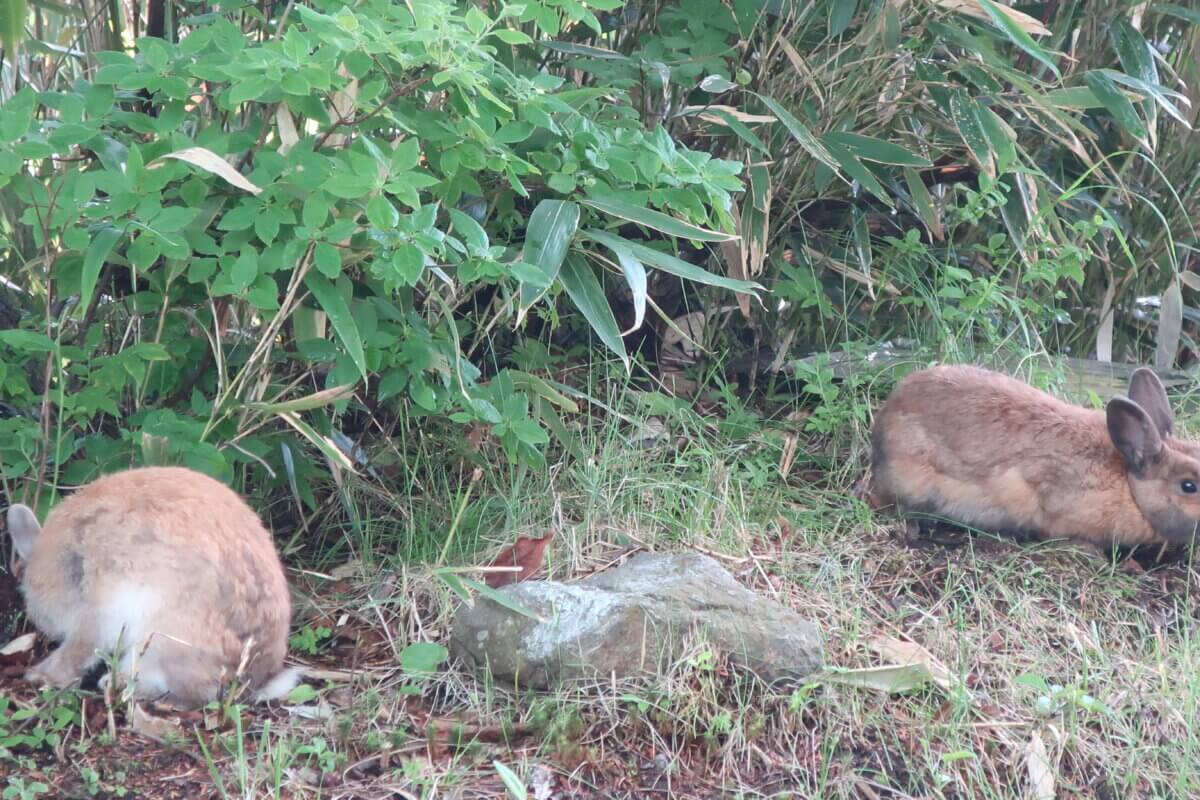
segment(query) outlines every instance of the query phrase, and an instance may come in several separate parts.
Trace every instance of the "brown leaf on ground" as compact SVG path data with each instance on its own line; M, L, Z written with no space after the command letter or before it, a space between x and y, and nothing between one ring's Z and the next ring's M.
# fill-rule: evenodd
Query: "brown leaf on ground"
M546 548L555 534L552 529L541 538L519 537L514 544L502 550L489 566L494 567L519 567L519 572L504 571L490 572L485 575L485 583L492 588L498 588L505 585L526 580L541 567Z

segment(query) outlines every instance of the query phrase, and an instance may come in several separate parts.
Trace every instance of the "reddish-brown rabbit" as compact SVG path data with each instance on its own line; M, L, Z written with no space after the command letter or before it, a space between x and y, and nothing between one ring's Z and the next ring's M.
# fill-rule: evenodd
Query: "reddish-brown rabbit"
M1071 405L1015 379L976 367L944 365L918 371L902 379L878 414L872 431L872 474L869 501L877 508L894 505L902 512L933 515L982 530L1081 540L1100 546L1191 542L1200 520L1200 446L1173 437L1173 417L1164 387L1152 370L1141 368L1132 373L1128 397L1114 397L1103 412Z
M43 530L29 507L18 503L9 509L6 522L15 546L14 571L21 579L28 617L39 630L62 644L28 672L28 680L60 687L72 685L99 659L117 652L121 676L133 684L136 696L191 708L217 698L221 686L235 680L250 686L259 699L283 696L297 683L297 673L283 669L290 619L290 601L285 576L272 539L253 510L232 490L210 477L184 468L142 468L106 475L72 494L53 509Z

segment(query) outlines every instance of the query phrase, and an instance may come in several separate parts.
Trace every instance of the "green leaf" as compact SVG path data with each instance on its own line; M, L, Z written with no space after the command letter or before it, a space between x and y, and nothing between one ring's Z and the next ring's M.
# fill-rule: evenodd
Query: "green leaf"
M868 168L848 149L832 139L822 141L828 151L846 173L859 182L864 188L890 207L894 207L894 203L880 182Z
M594 272L579 255L573 253L566 258L559 277L568 294L604 344L617 354L628 369L628 356L613 313L601 286Z
M1061 80L1061 74L1050 54L1034 41L1032 37L1010 17L999 10L991 0L978 0L979 5L986 10L993 22L1013 44L1043 64L1053 73L1056 78Z
M26 0L0 0L0 45L2 45L8 62L14 65L18 62L14 55L19 49L24 37L24 27L27 9Z
M528 793L523 781L508 767L498 760L494 760L493 765L505 786L512 800L527 800Z
M413 642L401 651L399 659L401 667L406 673L415 674L431 674L436 672L440 665L446 661L449 655L447 648L442 645L431 642Z
M1017 161L1017 155L1016 144L998 115L989 108L979 105L976 110L983 131L995 159L997 174L1005 174Z
M538 267L546 277L546 286L550 285L558 275L570 244L578 228L580 210L576 202L546 199L539 202L531 216L527 227L522 261ZM542 290L522 283L521 292L521 308L528 308L540 295Z
M1132 102L1116 85L1110 76L1102 71L1090 70L1084 74L1084 80L1105 108L1122 127L1138 140L1145 140L1149 133L1138 116Z
M328 242L320 242L315 245L313 254L316 267L320 273L331 280L335 280L342 272L342 258L338 248Z
M7 329L0 331L0 341L15 349L31 353L54 352L56 343L43 333L19 329Z
M705 114L717 117L750 147L765 155L770 155L770 151L757 135L746 125L731 114L722 109L710 109L705 110Z
M756 282L733 279L712 273L702 268L671 255L633 241L622 238L606 231L595 229L588 229L582 232L586 237L610 248L618 247L627 248L640 262L690 281L745 293L754 293L765 288Z
M635 206L621 201L610 199L585 199L582 203L597 210L622 219L637 223L674 237L709 242L719 242L737 240L739 236L704 229L655 210Z
M1168 96L1180 99L1185 103L1189 101L1185 95L1165 88L1155 83L1148 83L1132 76L1114 70L1102 69L1097 71L1108 77L1115 83L1125 85L1137 93L1151 98L1155 101L1174 118L1187 128L1191 128L1190 122L1182 112L1168 100ZM1152 104L1147 101L1142 106L1148 110L1148 117L1153 123L1154 117Z
M328 279L321 275L310 271L305 277L305 283L321 307L326 313L344 347L358 369L364 381L368 380L368 373L362 341L356 324L344 297Z
M911 200L919 215L931 232L934 238L940 241L943 237L943 230L941 222L934 206L931 194L916 171L912 169L904 169L904 176Z
M0 142L12 142L22 137L27 132L34 117L36 94L30 87L26 86L0 105Z
M568 55L573 55L587 58L612 61L631 62L630 58L618 52L608 49L586 45L566 42L544 41L540 43L542 47Z
M807 127L773 99L756 93L755 94L785 126L799 144L815 158L833 170L837 171L837 165L829 152Z
M1127 74L1152 85L1160 83L1159 76L1154 61L1151 46L1126 18L1120 17L1111 22L1109 31L1122 66Z
M899 145L875 138L848 132L831 132L822 137L823 142L833 141L839 144L859 158L879 163L913 167L929 167L933 164L926 159L911 153Z
M1190 8L1174 3L1162 3L1151 6L1153 12L1161 13L1200 25L1200 10Z
M112 227L105 227L96 234L89 245L84 258L80 281L80 301L78 308L82 314L89 308L102 267L124 233Z
M464 585L476 591L482 596L503 607L539 622L545 621L537 614L520 603L505 592L490 587L472 578L464 576L460 579ZM442 575L444 581L446 576Z
M487 233L470 215L452 207L448 212L452 222L454 231L464 239L473 254L478 255L487 250L489 245Z
M533 39L521 31L509 29L497 29L492 33L498 38L505 43L511 45L521 45L533 43Z
M614 235L608 242L601 241L616 257L632 293L635 315L631 330L639 329L644 320L647 297L647 277L645 267L633 254L632 250L620 242Z
M996 173L993 155L977 111L976 102L962 90L956 90L950 94L949 104L951 116L967 148L973 155L983 171L990 177L995 177Z

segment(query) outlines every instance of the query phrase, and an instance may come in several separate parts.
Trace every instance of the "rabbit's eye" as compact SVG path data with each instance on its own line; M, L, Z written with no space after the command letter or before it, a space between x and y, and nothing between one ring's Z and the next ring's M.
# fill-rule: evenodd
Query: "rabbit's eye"
M1185 480L1181 482L1180 487L1183 492L1187 494L1195 494L1197 491L1197 483L1191 480Z

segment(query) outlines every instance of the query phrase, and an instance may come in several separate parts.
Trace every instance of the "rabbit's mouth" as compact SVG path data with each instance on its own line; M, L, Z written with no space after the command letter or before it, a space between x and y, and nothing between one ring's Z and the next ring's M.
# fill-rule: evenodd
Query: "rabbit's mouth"
M1172 544L1183 545L1189 545L1195 540L1197 532L1200 527L1200 520L1177 507L1168 505L1155 508L1143 508L1143 512L1156 535Z

